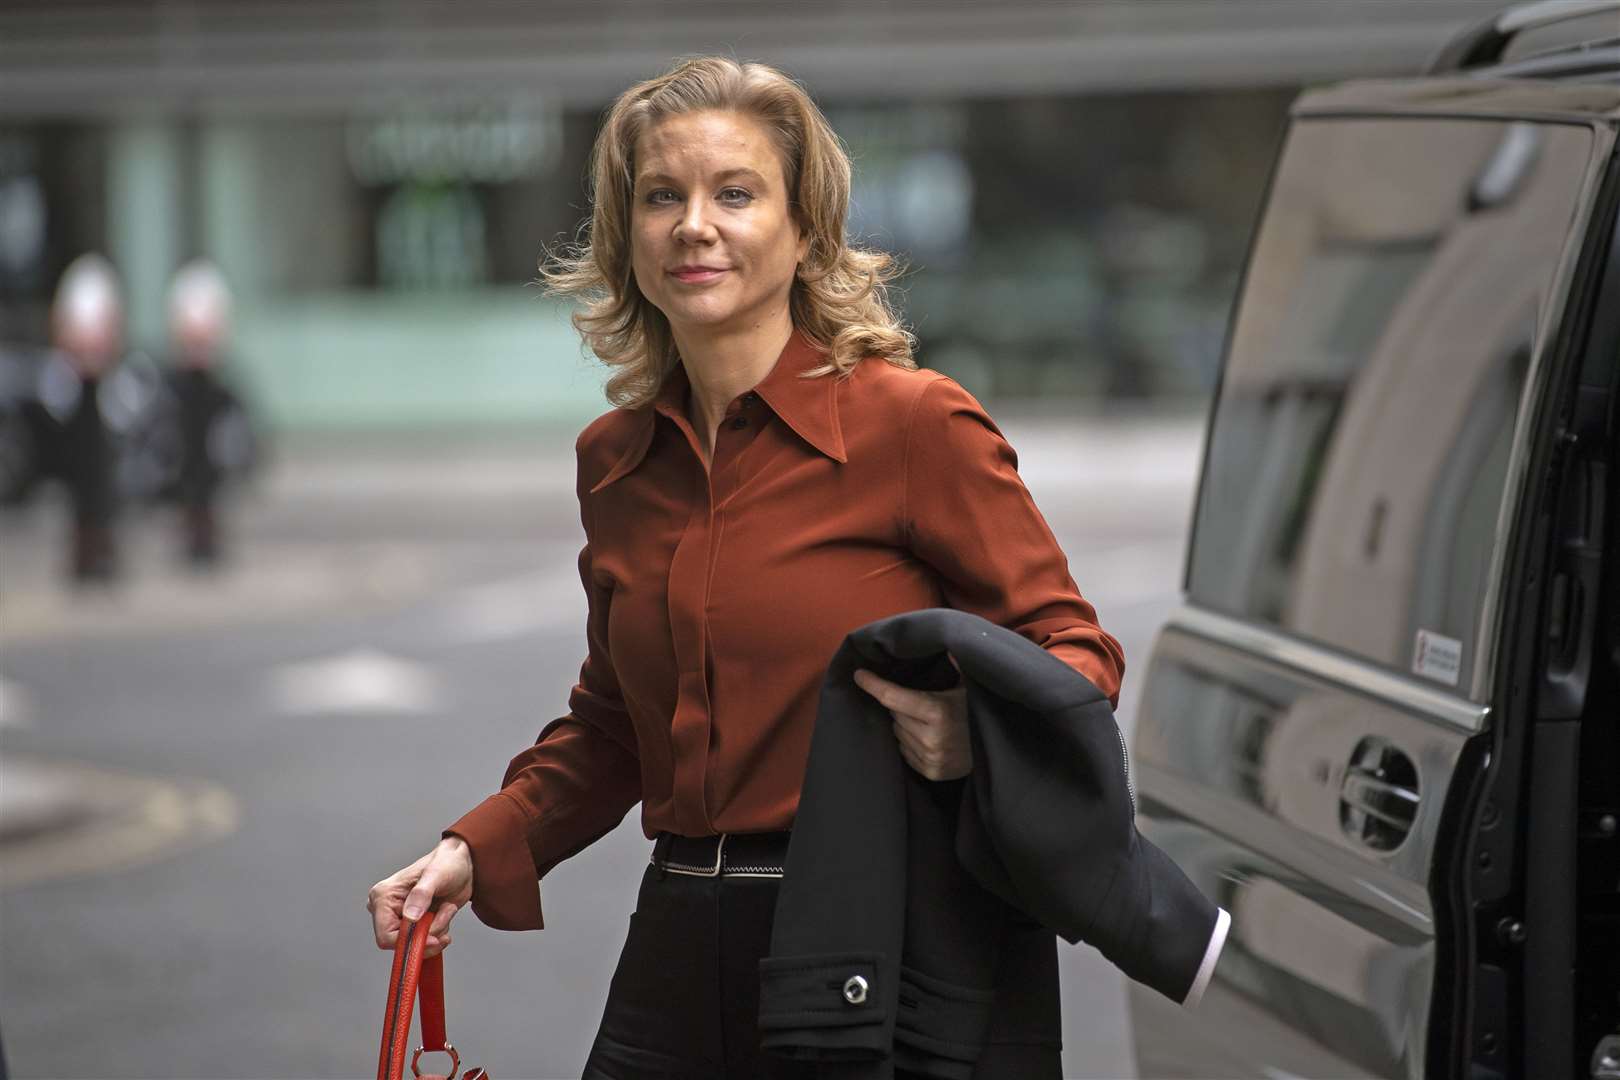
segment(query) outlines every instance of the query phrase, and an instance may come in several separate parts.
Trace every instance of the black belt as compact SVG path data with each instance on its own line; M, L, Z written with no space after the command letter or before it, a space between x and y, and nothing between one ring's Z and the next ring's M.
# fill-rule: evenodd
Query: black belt
M651 864L664 872L703 877L735 876L782 877L790 832L722 834L704 837L689 837L663 832L656 837L651 858Z

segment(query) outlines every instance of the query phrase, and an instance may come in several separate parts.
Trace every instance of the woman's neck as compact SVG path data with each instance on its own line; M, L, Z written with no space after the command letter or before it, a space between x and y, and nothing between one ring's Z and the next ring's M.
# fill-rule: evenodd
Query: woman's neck
M794 327L785 308L781 317L733 332L711 335L673 334L691 387L691 396L688 407L689 418L704 444L706 454L712 447L714 434L727 406L732 400L760 383L768 375L791 336Z

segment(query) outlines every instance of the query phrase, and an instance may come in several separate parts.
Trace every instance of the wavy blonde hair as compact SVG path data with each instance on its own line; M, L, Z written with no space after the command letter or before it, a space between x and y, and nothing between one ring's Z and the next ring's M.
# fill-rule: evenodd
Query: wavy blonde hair
M630 231L636 144L643 131L670 116L709 110L733 111L757 118L771 131L780 155L793 214L810 241L791 288L790 311L794 326L827 351L828 361L805 376L846 375L865 356L879 356L898 366L915 369L914 342L889 301L889 284L901 269L888 253L852 246L845 235L851 176L850 159L822 113L800 85L773 67L718 56L686 60L661 76L630 87L609 108L591 157L592 214L582 239L543 261L539 272L549 292L582 299L571 321L588 347L615 371L604 388L612 405L629 408L649 403L679 359L667 319L637 288L632 267Z

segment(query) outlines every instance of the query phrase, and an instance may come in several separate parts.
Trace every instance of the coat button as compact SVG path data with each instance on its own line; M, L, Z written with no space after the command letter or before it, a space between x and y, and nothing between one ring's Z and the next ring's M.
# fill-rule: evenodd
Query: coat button
M850 977L843 985L843 995L849 1004L858 1005L866 1001L869 984L863 976L857 975Z

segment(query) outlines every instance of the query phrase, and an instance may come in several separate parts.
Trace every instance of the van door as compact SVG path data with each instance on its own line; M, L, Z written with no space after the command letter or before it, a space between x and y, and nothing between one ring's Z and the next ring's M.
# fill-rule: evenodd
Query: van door
M1492 752L1505 577L1514 525L1527 488L1533 414L1566 309L1614 136L1600 125L1471 115L1463 108L1378 115L1367 109L1313 109L1308 98L1297 110L1276 168L1235 314L1210 426L1186 576L1187 603L1160 635L1146 678L1133 755L1142 828L1233 916L1227 946L1202 1005L1190 1013L1133 986L1131 1008L1142 1077L1451 1076L1457 1065L1453 1034L1484 1015L1469 989L1480 976L1450 882L1465 818L1477 810ZM1484 1065L1507 1061L1512 1034L1488 1023ZM1507 884L1515 878L1512 849L1475 871ZM1507 973L1478 1000L1505 1002Z

